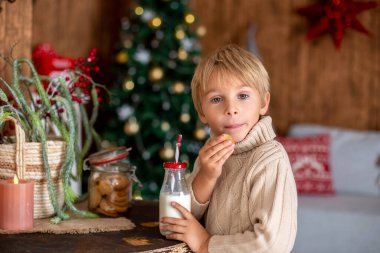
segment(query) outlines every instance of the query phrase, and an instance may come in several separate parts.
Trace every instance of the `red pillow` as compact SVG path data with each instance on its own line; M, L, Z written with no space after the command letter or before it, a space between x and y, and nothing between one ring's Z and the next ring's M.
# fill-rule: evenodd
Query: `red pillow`
M277 139L284 147L288 154L297 186L297 191L301 194L332 194L334 193L332 173L330 167L330 136L327 134L322 134L320 135L301 137L278 137Z

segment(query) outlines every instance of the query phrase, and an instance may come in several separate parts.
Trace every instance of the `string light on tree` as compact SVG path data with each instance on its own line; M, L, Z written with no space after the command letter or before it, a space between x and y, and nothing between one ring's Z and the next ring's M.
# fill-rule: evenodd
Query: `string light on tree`
M169 122L165 121L164 120L161 124L161 127L162 131L166 132L170 130L170 126Z
M157 81L163 78L164 73L163 72L162 68L161 68L157 66L152 68L151 68L149 72L149 79L152 81Z
M204 128L198 127L200 128L197 128L194 132L194 137L199 140L204 140L206 138L207 134Z
M191 118L189 113L185 112L186 113L182 113L180 116L180 121L184 123L188 123L189 122Z
M135 14L139 16L143 14L144 13L144 9L140 6L137 6L134 10Z
M188 56L188 54L185 49L181 48L178 50L178 59L182 60L186 60Z
M176 29L175 36L178 40L182 40L185 36L185 33L182 28L180 28L180 27Z
M134 80L132 80L128 78L124 80L123 84L123 88L125 91L129 91L133 90L135 85L133 81Z
M162 22L162 21L160 17L157 16L152 19L151 20L150 25L154 28L159 28L161 26Z
M185 21L187 24L191 24L195 22L195 16L193 14L189 13L185 15Z

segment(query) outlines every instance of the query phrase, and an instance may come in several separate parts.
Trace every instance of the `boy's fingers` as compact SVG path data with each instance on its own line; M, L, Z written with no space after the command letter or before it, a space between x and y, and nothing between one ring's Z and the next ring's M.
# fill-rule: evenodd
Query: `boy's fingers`
M161 228L162 231L168 231L176 233L185 233L187 228L188 227L177 225L173 225L169 224L167 225L163 225Z
M212 138L210 141L205 144L205 146L208 148L206 149L212 148L212 147L221 143L226 140L225 136L223 134Z
M219 162L224 159L222 158L229 154L233 152L234 148L234 144L230 143L231 144L226 144L226 146L218 152L213 155L210 159L213 162Z
M176 202L172 202L171 205L175 208L182 214L185 219L192 219L193 217L191 213L192 212L190 212L185 208Z
M224 139L223 141L205 150L205 155L210 158L227 148L231 145L233 145L231 141L230 140L226 141Z
M178 218L168 217L162 217L160 221L163 223L178 224L176 225L186 226L186 220Z

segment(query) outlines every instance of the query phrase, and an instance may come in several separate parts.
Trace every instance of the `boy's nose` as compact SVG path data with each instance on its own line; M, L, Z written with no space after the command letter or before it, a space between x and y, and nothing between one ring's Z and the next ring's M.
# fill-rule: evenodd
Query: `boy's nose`
M237 114L237 110L230 110L232 111L228 111L227 114L230 115L236 115Z
M233 103L229 103L231 104L228 104L226 110L226 114L230 116L235 115L238 113L238 109Z

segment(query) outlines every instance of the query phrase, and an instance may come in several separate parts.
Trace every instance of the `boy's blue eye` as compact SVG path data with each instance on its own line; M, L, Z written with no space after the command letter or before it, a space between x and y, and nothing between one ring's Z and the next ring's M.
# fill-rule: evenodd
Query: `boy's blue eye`
M243 94L239 94L238 97L240 99L244 99L242 100L247 99L249 98L249 95L244 93Z
M218 103L222 101L222 98L220 97L213 97L215 98L211 98L210 102L213 103Z

